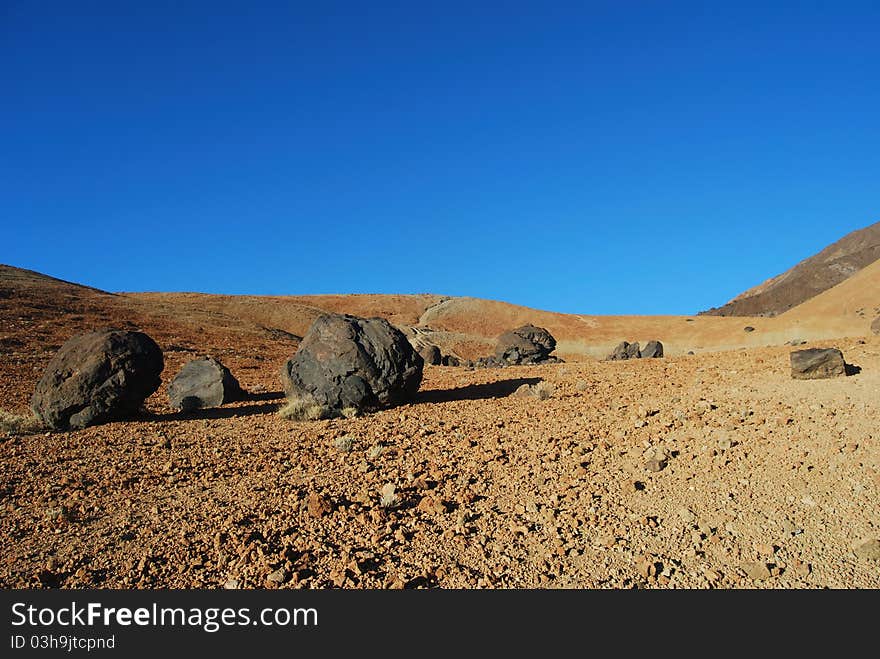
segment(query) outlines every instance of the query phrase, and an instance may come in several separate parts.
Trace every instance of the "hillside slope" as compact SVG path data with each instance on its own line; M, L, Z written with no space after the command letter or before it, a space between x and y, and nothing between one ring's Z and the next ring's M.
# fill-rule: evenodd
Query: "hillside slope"
M880 259L880 221L868 227L852 232L813 256L799 263L789 270L741 294L724 305L701 313L701 315L728 316L775 316L787 311L842 282L864 268Z

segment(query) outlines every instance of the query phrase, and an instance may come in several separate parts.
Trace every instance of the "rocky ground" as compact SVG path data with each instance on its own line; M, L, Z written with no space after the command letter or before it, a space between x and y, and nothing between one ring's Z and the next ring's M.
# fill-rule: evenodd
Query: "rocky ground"
M170 410L164 387L147 401L147 417L70 432L0 437L3 470L0 485L0 587L241 588L875 588L880 587L880 408L880 336L809 344L840 349L862 372L833 380L796 381L789 378L788 348L763 348L649 360L573 363L477 370L427 366L418 402L364 417L310 422L288 422L274 413L281 402L278 370L288 355L280 345L231 343L221 357L252 395L250 400L188 415ZM41 362L23 354L3 360L5 408L23 412ZM168 352L166 348L166 383L192 353ZM523 385L542 382L541 396L510 395Z

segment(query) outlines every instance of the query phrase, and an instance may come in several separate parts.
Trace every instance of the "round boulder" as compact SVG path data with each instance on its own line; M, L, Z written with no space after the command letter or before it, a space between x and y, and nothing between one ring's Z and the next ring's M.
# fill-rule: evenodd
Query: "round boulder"
M511 364L532 364L546 360L556 347L556 339L545 329L529 324L504 333L498 339L496 347L495 356L498 360Z
M652 340L647 343L644 349L641 350L641 358L662 358L664 355L663 346L661 342L656 340Z
M168 386L169 404L174 408L186 411L195 409L216 407L232 401L241 399L243 392L237 380L223 364L212 358L207 357L187 362Z
M297 352L285 365L281 378L288 398L307 400L335 412L351 407L362 410L403 403L412 399L418 390L422 379L423 359L414 349L403 333L381 318L362 319L354 316L329 314L316 319L304 337Z
M30 405L37 418L52 428L60 430L77 429L108 421L130 417L138 411L144 402L161 384L160 376L164 366L162 351L150 337L140 332L113 330L101 330L73 337L66 342L52 359L36 386Z

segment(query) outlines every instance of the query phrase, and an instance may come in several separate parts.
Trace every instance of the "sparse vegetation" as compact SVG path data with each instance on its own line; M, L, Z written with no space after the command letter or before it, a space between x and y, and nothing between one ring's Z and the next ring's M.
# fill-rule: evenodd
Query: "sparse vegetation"
M11 413L4 410L0 410L0 432L10 435L22 435L39 433L47 429L34 415L23 415Z
M366 455L369 460L374 460L381 456L385 450L385 446L381 443L377 443L368 449Z
M400 504L400 500L396 493L396 486L392 483L386 483L381 489L380 505L384 508L393 508Z
M550 398L555 394L556 388L554 384L545 381L541 381L534 385L525 384L521 386L515 391L513 395L520 398L531 397L537 398L540 400L546 400Z
M353 448L355 441L353 437L347 436L342 436L334 439L334 445L336 449L342 452L346 453L350 452Z
M343 417L348 419L353 418L359 416L360 412L359 412L358 408L350 406L351 407L346 407L342 409L341 413Z
M329 418L333 415L330 409L317 403L313 400L296 397L288 399L286 403L278 410L278 415L287 420L296 421L314 421Z
M541 400L546 400L550 398L555 394L556 388L554 384L546 381L541 381L532 387L533 395Z

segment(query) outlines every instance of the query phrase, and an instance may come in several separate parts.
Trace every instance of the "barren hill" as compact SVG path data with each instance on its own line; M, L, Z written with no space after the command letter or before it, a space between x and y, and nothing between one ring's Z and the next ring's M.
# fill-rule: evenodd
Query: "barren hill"
M547 328L557 340L557 355L568 361L605 357L620 340L646 342L653 339L662 341L669 356L781 344L794 339L806 340L865 335L880 303L875 292L880 290L880 264L874 264L797 308L774 318L757 318L744 322L741 318L709 316L605 316L564 314L533 309L499 301L432 295L237 296L190 293L109 293L9 266L0 266L0 345L9 358L0 365L0 375L11 375L9 360L27 359L36 373L64 341L72 335L99 327L139 328L155 338L172 364L200 354L247 359L245 370L269 366L273 373L290 356L316 316L328 312L384 317L408 332L437 345L445 353L469 360L493 353L496 338L505 331L528 322Z
M729 316L775 316L787 311L842 282L864 268L880 259L880 221L870 226L851 233L785 272L741 294L723 306L705 311L700 315Z

